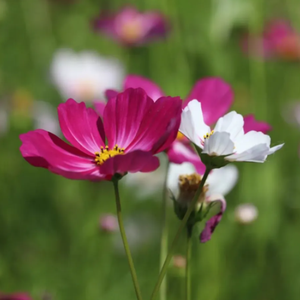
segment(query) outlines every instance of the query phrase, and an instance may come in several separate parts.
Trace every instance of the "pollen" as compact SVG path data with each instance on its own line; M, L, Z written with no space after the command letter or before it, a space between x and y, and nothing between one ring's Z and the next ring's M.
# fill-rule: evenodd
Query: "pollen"
M123 155L125 151L125 149L124 148L120 148L117 144L112 148L114 149L109 149L109 147L108 146L102 147L104 146L101 146L100 151L95 153L95 162L97 165L101 165L108 159L117 155Z
M203 137L204 139L208 139L209 137L213 135L214 131L213 129L211 132L204 135Z

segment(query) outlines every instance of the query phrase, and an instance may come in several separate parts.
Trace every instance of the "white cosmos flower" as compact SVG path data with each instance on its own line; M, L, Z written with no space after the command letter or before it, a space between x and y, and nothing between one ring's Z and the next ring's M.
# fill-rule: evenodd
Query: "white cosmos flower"
M238 177L238 172L236 167L232 165L227 165L225 167L213 170L209 174L203 190L203 196L199 200L204 203L204 207L206 207L213 203L217 204L216 211L214 208L215 213L206 223L204 228L200 235L200 242L204 243L210 240L212 234L219 223L226 208L226 202L224 197L236 184ZM167 186L171 191L175 198L176 202L174 202L175 211L178 217L180 218L182 208L185 209L192 200L199 186L201 179L195 172L196 171L194 165L190 163L184 163L180 165L176 164L171 164L170 167L167 180ZM183 177L188 181L181 181ZM180 207L178 210L177 203Z
M208 191L206 192L206 196L209 197L216 194L224 196L230 192L235 185L237 181L238 177L238 171L236 167L232 165L225 165L227 166L211 171L207 178L206 183L208 186ZM193 164L186 162L181 164L177 164L171 163L169 169L167 180L167 186L175 197L177 198L179 191L178 180L180 175L188 175L192 174L196 172L196 170Z
M105 90L110 89L121 89L123 78L124 80L124 67L118 61L100 56L95 52L91 51L85 51L78 54L69 49L59 49L54 55L51 67L51 74L52 80L58 89L63 99L73 98L77 101L84 101L103 100Z
M34 101L32 107L32 116L34 123L34 128L37 129L43 129L52 133L58 135L62 134L60 129L59 124L57 117L57 113L54 107L49 103L42 101Z
M245 135L243 128L244 123L242 115L239 114L233 111L220 118L217 122L214 130L212 131L209 126L205 124L201 107L201 103L196 100L191 100L182 112L181 123L179 131L185 135L189 139L202 150L201 154L206 154L210 156L224 156L225 161L242 161L257 162L261 163L265 161L268 155L272 154L281 148L285 144L281 144L271 148L270 145L271 140L269 136L261 132L253 131L247 132Z

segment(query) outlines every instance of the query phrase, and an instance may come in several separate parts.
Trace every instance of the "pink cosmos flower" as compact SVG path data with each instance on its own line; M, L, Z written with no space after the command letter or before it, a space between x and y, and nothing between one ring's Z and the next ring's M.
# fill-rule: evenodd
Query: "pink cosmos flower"
M216 77L207 77L196 82L196 83L183 103L183 108L185 108L191 100L195 99L199 101L202 107L205 121L209 124L213 124L228 111L233 101L233 92L229 84L220 78ZM201 162L198 155L190 145L189 141L180 133L178 133L177 138L166 151L171 162L179 164L188 161L194 164L199 174L204 174L204 166ZM144 89L148 95L150 97L155 101L165 94L163 92L153 81L137 75L128 75L125 79L123 85L123 89L140 87ZM244 131L247 132L252 130L261 131L265 133L272 128L266 123L256 121L253 115L244 116ZM97 111L101 116L105 106L105 104L98 102L94 104ZM113 90L107 90L106 95L108 99L115 97L118 92Z
M266 58L280 57L280 58L292 60L299 59L300 57L300 36L298 32L290 25L288 21L278 19L280 20L274 20L270 22L266 25L264 30L261 36L252 36L248 35L242 42L242 46L245 51L255 56Z
M125 7L116 14L107 16L102 14L98 18L93 21L94 29L97 31L101 31L119 42L128 46L138 46L154 40L165 36L167 32L167 24L164 16L157 12L149 12L143 13L139 12L136 8L132 7Z
M22 143L20 150L24 158L33 166L45 168L54 173L70 179L77 179L98 181L103 180L111 180L115 174L123 175L129 172L150 172L159 167L159 159L153 155L168 148L176 137L180 123L181 101L180 97L162 97L155 102L140 88L134 89L130 88L109 100L104 110L103 121L93 109L85 107L85 103L78 103L72 99L58 106L58 116L61 129L65 137L72 145L66 143L52 133L39 129L20 135Z
M0 291L0 300L31 300L31 297L25 293L6 294L2 294Z

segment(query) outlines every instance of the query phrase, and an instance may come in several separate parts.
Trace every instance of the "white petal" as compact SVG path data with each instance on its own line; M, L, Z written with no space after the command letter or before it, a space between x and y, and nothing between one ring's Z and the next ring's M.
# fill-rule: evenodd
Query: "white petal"
M259 144L241 153L236 153L232 155L225 157L226 160L231 161L245 161L252 162L263 163L266 159L269 151L269 147L265 144Z
M230 139L234 142L243 136L244 132L243 128L244 124L244 121L242 115L238 114L234 111L232 111L219 119L215 127L214 131L217 132L228 132L230 135Z
M234 152L234 144L231 140L230 138L230 134L226 132L215 132L215 133L205 140L204 144L203 153L207 153L208 155L215 156L226 155L230 154Z
M235 143L235 150L237 153L241 153L257 145L262 144L266 144L268 148L270 146L270 142L271 140L269 136L260 132L255 131L251 131L247 133Z
M282 148L284 144L280 144L280 145L275 146L271 148L270 149L268 153L268 155L272 154Z
M209 175L207 179L206 183L208 183L209 187L207 194L207 196L209 196L215 194L220 194L225 196L225 195L231 191L231 190L235 185L238 179L238 170L235 166L231 165L226 166L218 169L214 169Z
M211 128L204 123L203 115L201 107L201 103L196 100L191 100L188 104L184 109L181 116L181 124L179 130L182 134L183 134L191 141L198 146L202 148L201 140L205 134L209 133Z
M168 175L167 180L167 186L171 191L175 197L177 197L179 192L178 184L179 176L182 175L189 175L195 173L195 168L193 164L186 162L187 163L177 164L171 163L169 167Z

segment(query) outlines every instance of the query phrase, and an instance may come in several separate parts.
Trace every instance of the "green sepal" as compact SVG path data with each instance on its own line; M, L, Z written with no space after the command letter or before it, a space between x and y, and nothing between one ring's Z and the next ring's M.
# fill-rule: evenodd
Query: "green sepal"
M205 153L203 153L203 150L198 146L194 144L194 147L201 160L206 167L210 169L214 169L223 167L229 163L229 161L227 161L226 162L225 157L229 155L217 156L211 156Z

